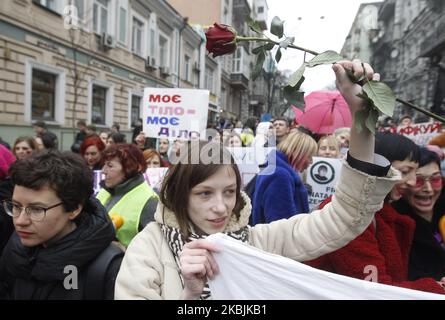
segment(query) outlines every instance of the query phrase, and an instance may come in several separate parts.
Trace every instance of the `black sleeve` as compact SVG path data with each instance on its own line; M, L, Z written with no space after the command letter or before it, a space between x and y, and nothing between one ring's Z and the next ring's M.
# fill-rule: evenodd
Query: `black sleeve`
M123 258L123 254L122 257L116 258L111 262L107 270L106 277L106 279L104 297L105 300L114 300L115 283Z
M148 223L154 221L154 214L155 214L158 203L158 199L154 197L151 197L146 203L142 211L140 218L138 229L140 231L142 231Z
M349 154L351 153L348 152L346 161L351 167L369 175L380 177L386 176L389 170L391 165L389 161L384 157L378 154L374 154L374 162L372 163L366 162L356 159Z

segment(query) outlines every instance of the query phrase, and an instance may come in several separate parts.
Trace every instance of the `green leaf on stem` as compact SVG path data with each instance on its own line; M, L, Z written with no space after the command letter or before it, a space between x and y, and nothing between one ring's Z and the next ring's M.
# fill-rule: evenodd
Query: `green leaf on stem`
M372 108L369 112L367 119L365 124L369 131L375 134L376 126L378 120L379 114L378 110L377 110L374 108Z
M273 49L275 45L275 43L266 43L268 44L264 45L265 50L269 51Z
M254 20L249 16L247 18L247 24L251 30L259 34L262 34L262 30L259 22Z
M274 43L266 43L268 44L262 45L251 50L253 54L257 54L261 52L262 51L268 51L272 50L275 45Z
M295 87L300 83L300 87L301 85L300 81L305 78L303 76L306 67L304 63L302 66L289 77L289 80L288 85L292 87Z
M396 103L396 98L393 92L390 87L383 83L378 81L369 81L363 86L363 90L367 95L373 102L374 106L380 111L386 115L393 116L394 110Z
M334 51L328 51L324 52L316 56L308 62L307 61L307 66L309 67L313 67L319 65L328 64L332 64L339 61L340 61L345 59L340 55Z
M281 41L279 44L281 48L287 49L288 46L292 44L293 44L293 43L295 39L295 37L286 37L285 40Z
M281 21L279 17L275 16L272 21L271 24L270 31L271 33L279 38L282 38L283 36L283 27L284 21Z
M257 47L253 49L252 50L252 54L258 55L256 54L258 54L262 51L264 51L264 47L263 45L258 47Z
M365 125L369 115L369 109L364 109L356 112L353 118L354 123L354 127L355 127L358 133L361 133L364 128Z
M304 92L302 92L295 88L290 86L286 86L285 88L284 86L283 93L284 97L289 103L298 107L299 106L304 106Z
M260 51L257 57L256 64L252 72L252 76L251 74L252 80L255 80L261 72L266 56L264 51Z
M282 56L281 49L279 48L276 53L275 58L276 62L279 63L281 59Z

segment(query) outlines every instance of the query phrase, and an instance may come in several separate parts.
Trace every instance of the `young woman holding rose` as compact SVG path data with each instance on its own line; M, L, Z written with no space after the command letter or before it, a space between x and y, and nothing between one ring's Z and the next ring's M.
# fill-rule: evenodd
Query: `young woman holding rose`
M203 147L221 148L205 161L199 156L199 164L191 164L186 154L181 155L181 161L170 169L164 181L154 222L150 224L134 238L128 249L118 276L115 293L117 299L205 299L211 297L206 280L217 276L219 270L212 255L220 250L202 239L209 235L220 231L260 249L301 261L317 257L345 245L363 231L371 221L375 211L381 207L385 196L400 177L399 172L387 166L383 167L374 164L374 137L367 129L358 133L354 128L351 133L351 146L348 160L344 165L333 201L322 210L308 215L304 214L267 224L250 227L247 224L251 210L250 200L240 191L241 185L240 173L229 152L219 145L198 145L192 143L188 154L199 155ZM364 107L364 101L356 96L362 90L359 85L351 83L344 68L355 70L355 76L363 76L363 69L360 61L351 62L345 61L334 65L338 86L349 106L353 115ZM365 63L367 77L375 77L371 68ZM370 175L364 172L372 171L379 167L379 176ZM353 166L361 166L362 172Z

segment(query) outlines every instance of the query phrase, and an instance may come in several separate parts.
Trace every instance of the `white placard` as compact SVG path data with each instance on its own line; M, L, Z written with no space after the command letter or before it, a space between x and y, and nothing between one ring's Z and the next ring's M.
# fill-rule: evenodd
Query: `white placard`
M312 192L309 198L309 207L311 212L314 209L325 199L334 193L336 184L340 175L342 164L342 160L338 159L318 157L313 157L313 163L307 170L306 183L312 186Z
M207 122L209 99L209 90L166 88L145 88L143 100L143 130L147 137L158 137L162 136L174 139L188 140L199 137L199 133L203 132L206 128Z

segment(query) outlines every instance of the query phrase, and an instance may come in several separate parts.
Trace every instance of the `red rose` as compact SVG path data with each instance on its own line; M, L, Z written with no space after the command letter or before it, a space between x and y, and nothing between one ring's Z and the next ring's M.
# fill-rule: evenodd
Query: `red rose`
M236 50L236 42L235 44L236 32L232 28L226 25L215 23L213 27L211 27L207 30L205 34L207 39L206 47L209 52L213 54L213 58L219 56L232 53Z

